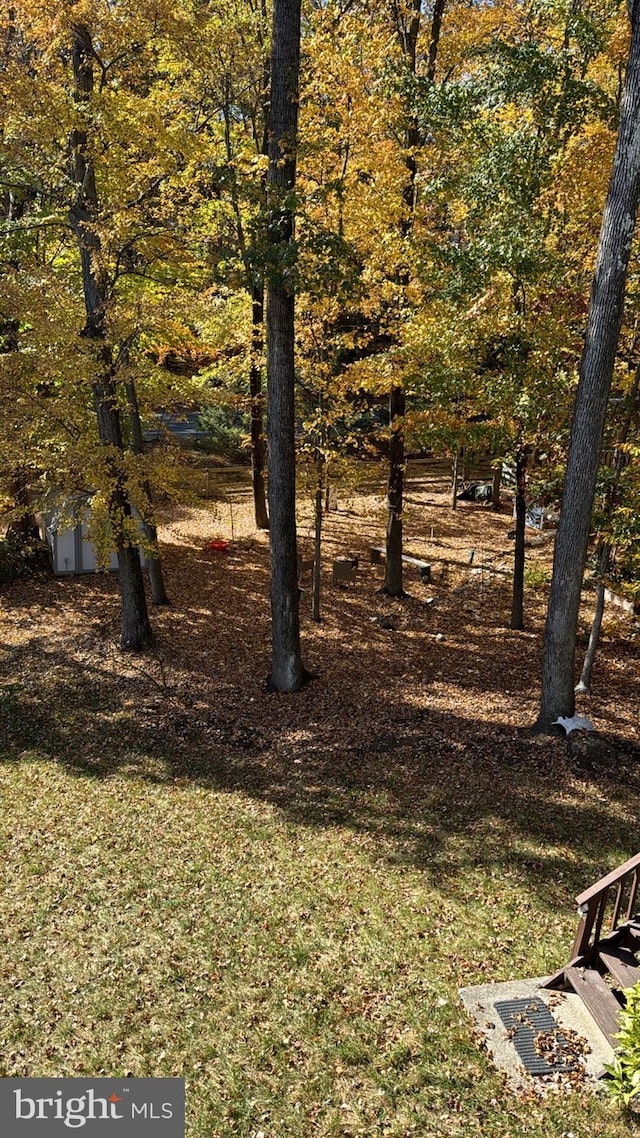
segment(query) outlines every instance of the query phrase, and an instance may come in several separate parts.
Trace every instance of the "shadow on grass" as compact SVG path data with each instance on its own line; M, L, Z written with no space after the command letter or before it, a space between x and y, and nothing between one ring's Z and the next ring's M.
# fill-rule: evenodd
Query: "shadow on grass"
M497 723L477 724L454 715L399 707L384 729L360 734L356 744L329 741L320 724L274 736L268 728L221 705L208 710L133 679L124 687L96 668L78 668L41 646L32 646L31 661L57 673L55 704L44 700L34 683L28 691L21 683L5 687L1 707L1 745L6 763L45 757L76 776L99 780L117 776L182 788L190 782L214 791L244 794L273 807L294 824L319 828L346 828L375 839L377 856L415 865L436 878L445 893L472 864L498 875L516 873L526 888L554 896L560 880L575 893L635 848L636 835L628 825L629 806L639 798L628 769L582 775L577 790L562 741L537 742ZM123 712L123 698L135 699L135 707ZM561 850L569 848L577 860L568 860ZM639 758L627 749L628 763Z
M539 641L503 632L509 590L497 588L483 605L440 591L436 614L417 597L401 606L401 632L390 635L371 622L392 603L376 595L380 569L367 566L357 590L324 590L324 626L305 625L307 665L321 676L296 696L269 695L262 684L268 668L268 549L250 541L224 559L169 545L164 558L174 606L153 615L158 638L154 652L143 658L122 656L114 647L118 621L117 584L112 577L34 584L27 607L16 606L13 625L25 633L1 654L0 749L6 763L44 756L75 775L98 780L117 776L181 787L191 782L215 791L241 793L274 807L293 823L317 828L342 827L372 837L378 856L415 865L437 877L444 891L473 863L496 875L516 873L528 889L550 893L579 890L636 848L637 836L629 821L640 799L640 754L626 739L608 737L616 763L579 769L562 740L534 738L486 712L487 700L511 692L524 698L538 669ZM442 707L439 694L453 684L460 697ZM616 663L604 649L601 666L605 675ZM436 628L447 627L445 642L433 644Z

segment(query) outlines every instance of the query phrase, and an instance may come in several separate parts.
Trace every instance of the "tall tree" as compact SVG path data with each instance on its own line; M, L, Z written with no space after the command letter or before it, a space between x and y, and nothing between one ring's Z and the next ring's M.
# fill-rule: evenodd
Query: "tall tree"
M266 441L264 433L264 403L261 359L264 346L264 286L261 280L253 283L251 292L252 312L251 339L251 358L249 374L250 396L250 423L252 478L255 522L258 529L269 529L265 480L267 451Z
M406 410L406 394L404 382L393 384L390 393L389 406L390 441L389 446L388 513L386 541L385 576L383 591L392 596L403 596L402 556L403 552L403 512L405 453L404 421ZM405 240L411 235L416 207L417 155L421 140L418 120L414 111L408 111L404 130L404 159L407 175L403 191L405 212L400 225ZM410 83L415 79L417 71L417 47L421 24L422 0L411 0L403 5L393 0L393 10L402 58ZM446 0L435 0L432 15L425 78L427 84L434 85L441 27ZM407 267L400 272L400 280L406 291L410 276Z
M392 596L403 596L403 528L404 470L405 449L404 438L404 419L406 408L406 396L404 383L393 383L389 399L389 425L390 429L389 450L388 513L386 543L384 592ZM393 9L403 62L411 77L415 77L418 35L420 28L421 0L412 0L407 8L394 2ZM407 173L403 194L406 211L401 223L402 234L406 239L411 232L415 207L415 193L417 170L416 153L420 141L417 121L414 115L409 114L404 130L405 162ZM406 287L409 275L404 269L400 275L401 283Z
M4 277L4 294L22 328L20 351L3 377L4 389L19 389L37 427L23 434L32 456L34 498L42 504L51 489L69 501L78 491L95 490L90 529L106 558L110 541L105 514L109 515L125 593L144 602L134 547L141 535L135 512L152 523L147 484L169 487L177 462L157 448L143 456L129 425L123 390L127 357L137 358L136 395L144 415L159 406L190 403L203 387L181 377L179 392L162 360L172 354L172 344L187 350L198 335L194 298L212 274L202 260L202 246L187 239L185 219L196 215L208 187L193 174L210 154L199 130L198 110L185 87L181 36L188 38L182 19L154 0L100 7L84 18L79 5L58 5L55 20L36 5L16 0L17 33L0 65L0 98L5 128L1 141L0 166L19 169L26 207L20 217L12 207L1 237L3 266L16 263ZM144 613L139 621L126 619L122 642L134 647L149 637ZM151 584L156 604L164 597L159 581ZM156 546L148 533L145 545L150 551ZM137 607L125 599L125 614Z
M598 547L596 562L596 602L588 644L579 681L576 687L576 693L586 694L590 692L591 675L599 643L605 602L606 579L610 569L614 550L611 537L603 534ZM628 456L625 449L634 416L637 409L638 394L640 389L640 364L636 368L632 387L626 399L627 408L621 426L618 442L614 452L613 471L607 483L604 496L604 525L610 527L621 477L628 461Z
M633 0L629 7L631 38L612 173L605 205L589 308L586 336L575 403L568 461L555 549L553 573L544 644L541 702L535 729L540 732L549 731L557 718L575 714L574 676L575 641L582 583L588 546L591 517L608 400L622 320L626 280L640 194L640 0Z
M124 449L115 382L116 369L112 348L107 337L108 284L101 266L101 246L98 232L99 206L94 164L89 148L88 135L83 116L89 112L94 83L94 54L91 30L84 25L75 25L72 31L72 59L75 102L79 111L78 123L71 135L69 144L70 174L76 191L70 210L70 221L77 239L81 262L86 315L86 322L81 334L94 346L95 372L92 387L100 439L107 452L113 482L109 511L118 560L122 606L122 646L131 649L143 649L152 640L138 547L133 540L131 506L127 494L122 459Z
M147 543L146 554L152 603L161 606L171 604L165 585L153 508L153 497L151 484L148 478L143 479L143 489L147 507L142 522ZM130 376L126 383L126 391L129 408L132 450L139 455L144 454L144 440L135 380Z
M516 479L515 490L515 536L514 573L510 627L514 630L524 630L524 579L525 557L526 497L526 476L527 454L525 447L521 447L516 451L515 470Z
M252 336L250 374L252 475L255 519L258 529L269 529L266 495L265 478L267 459L267 449L264 431L264 403L262 373L262 358L264 346L264 278L262 272L257 279L255 269L252 284ZM259 25L259 36L263 64L260 98L259 102L262 113L262 125L260 153L268 157L269 135L269 107L267 95L270 80L269 57L264 42L266 37L267 15L266 0L261 0Z
M270 253L266 316L267 347L270 535L271 572L272 660L269 682L274 689L285 692L297 691L303 682L304 672L301 657L298 600L295 475L295 381L294 198L296 173L300 44L301 0L275 0L273 9L268 187L268 229Z
M225 173L225 183L228 183L237 234L238 247L251 299L251 324L249 360L250 435L253 496L256 527L265 530L269 528L266 494L267 449L264 428L263 360L264 348L264 264L260 248L247 235L247 226L255 220L242 215L242 158L249 132L258 156L268 158L269 128L269 83L268 22L266 0L262 0L247 27L242 24L239 30L243 51L238 52L232 39L227 51L216 41L216 53L222 66L220 98L224 123L224 142L228 167ZM251 172L251 196L259 201L258 212L263 214L266 174L262 169L257 185L254 168ZM240 126L238 147L232 128L236 122ZM254 80L248 82L247 71Z

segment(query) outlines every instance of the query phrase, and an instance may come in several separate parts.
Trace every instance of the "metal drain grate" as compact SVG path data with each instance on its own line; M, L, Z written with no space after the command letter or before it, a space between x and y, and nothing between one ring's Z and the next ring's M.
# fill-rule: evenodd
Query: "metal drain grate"
M495 1004L495 1008L527 1072L532 1075L541 1075L567 1071L576 1069L578 1065L575 1059L568 1051L569 1043L545 1004L539 997L533 997L502 1001ZM539 1054L536 1048L536 1040L541 1034L552 1037L552 1056Z

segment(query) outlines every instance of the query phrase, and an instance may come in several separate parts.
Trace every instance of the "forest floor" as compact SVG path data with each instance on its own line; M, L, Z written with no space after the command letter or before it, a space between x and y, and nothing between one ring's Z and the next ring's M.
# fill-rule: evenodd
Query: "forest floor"
M591 695L578 702L599 733L589 749L527 731L536 717L550 544L528 554L525 633L509 631L512 512L463 503L452 513L444 479L425 463L412 468L405 519L405 549L434 565L430 585L407 566L403 601L380 595L384 567L370 564L369 548L384 542L384 498L373 467L325 520L321 625L310 621L310 590L301 596L303 657L313 679L295 696L269 693L268 539L253 528L247 477L220 488L209 501L164 505L160 537L172 607L152 612L156 646L144 657L120 653L117 583L107 575L13 583L0 595L0 735L4 885L0 911L5 943L0 968L0 1076L175 1075L187 1079L188 1138L300 1138L448 1136L623 1138L634 1123L586 1088L528 1100L513 1096L478 1046L457 996L458 986L546 974L566 962L576 926L574 895L637 851L640 786L640 630L630 616L608 609ZM333 556L359 555L357 584L341 589L330 584ZM299 534L304 551L312 548L311 495L301 495ZM228 554L206 553L204 544L213 537L232 540ZM592 597L585 592L582 638L588 627ZM394 615L394 631L378 621Z

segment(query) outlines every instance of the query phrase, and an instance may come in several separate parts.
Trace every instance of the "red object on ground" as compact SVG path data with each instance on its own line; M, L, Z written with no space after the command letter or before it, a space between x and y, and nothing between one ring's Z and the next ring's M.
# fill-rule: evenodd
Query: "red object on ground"
M229 548L229 542L221 539L214 539L205 544L205 551L214 552L227 552Z

